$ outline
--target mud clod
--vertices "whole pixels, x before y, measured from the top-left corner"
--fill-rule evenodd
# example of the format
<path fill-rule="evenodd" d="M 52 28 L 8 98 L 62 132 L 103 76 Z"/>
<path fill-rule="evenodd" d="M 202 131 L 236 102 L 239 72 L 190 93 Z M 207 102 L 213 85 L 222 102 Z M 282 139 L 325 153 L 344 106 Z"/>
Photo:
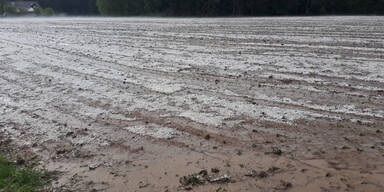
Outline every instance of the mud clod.
<path fill-rule="evenodd" d="M 281 169 L 278 167 L 273 166 L 273 167 L 270 168 L 266 171 L 269 173 L 274 173 L 278 171 L 279 170 Z"/>
<path fill-rule="evenodd" d="M 280 183 L 280 185 L 274 189 L 281 190 L 287 190 L 293 187 L 293 184 L 289 182 L 287 182 L 283 180 L 281 180 Z"/>

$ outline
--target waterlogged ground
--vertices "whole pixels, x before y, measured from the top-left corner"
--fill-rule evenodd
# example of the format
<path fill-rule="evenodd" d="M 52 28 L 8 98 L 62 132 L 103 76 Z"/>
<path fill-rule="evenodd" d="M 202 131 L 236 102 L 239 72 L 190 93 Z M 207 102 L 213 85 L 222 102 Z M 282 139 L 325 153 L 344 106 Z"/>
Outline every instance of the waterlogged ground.
<path fill-rule="evenodd" d="M 64 172 L 54 187 L 67 188 L 73 191 L 220 191 L 384 191 L 384 17 L 329 17 L 281 18 L 268 18 L 160 19 L 146 18 L 84 18 L 0 19 L 0 130 L 2 135 L 9 136 L 21 147 L 32 151 L 39 155 L 48 169 Z M 179 181 L 181 177 L 206 169 L 210 177 L 204 184 L 197 186 L 183 186 Z M 231 178 L 221 182 L 207 182 L 225 174 Z M 218 168 L 219 173 L 211 173 L 211 168 Z M 263 170 L 268 174 L 259 174 Z"/>

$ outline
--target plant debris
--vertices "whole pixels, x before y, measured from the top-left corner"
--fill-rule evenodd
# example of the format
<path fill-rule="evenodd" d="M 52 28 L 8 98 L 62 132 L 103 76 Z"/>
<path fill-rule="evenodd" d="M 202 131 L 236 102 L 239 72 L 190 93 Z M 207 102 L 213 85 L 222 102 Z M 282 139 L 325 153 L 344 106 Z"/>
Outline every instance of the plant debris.
<path fill-rule="evenodd" d="M 283 153 L 281 149 L 277 147 L 273 147 L 272 150 L 272 152 L 265 152 L 265 154 L 270 154 L 279 155 L 279 156 L 283 154 L 281 153 Z"/>
<path fill-rule="evenodd" d="M 249 173 L 245 174 L 245 176 L 254 178 L 258 177 L 259 178 L 265 178 L 269 176 L 267 172 L 263 171 L 257 172 L 259 171 L 251 170 Z"/>
<path fill-rule="evenodd" d="M 219 168 L 212 168 L 211 171 L 213 173 L 219 173 L 220 172 Z"/>
<path fill-rule="evenodd" d="M 184 176 L 179 179 L 180 184 L 184 185 L 185 186 L 191 185 L 194 186 L 203 185 L 207 181 L 207 177 L 208 173 L 206 170 L 203 170 L 199 172 L 200 173 L 190 175 L 188 176 Z"/>
<path fill-rule="evenodd" d="M 181 184 L 184 186 L 194 186 L 203 185 L 207 182 L 214 183 L 227 183 L 231 181 L 231 177 L 227 174 L 222 175 L 217 177 L 209 176 L 207 171 L 205 170 L 203 170 L 198 173 L 189 175 L 188 176 L 184 176 L 179 179 L 180 184 Z M 213 168 L 212 171 L 218 173 L 219 170 L 217 168 Z"/>
<path fill-rule="evenodd" d="M 231 177 L 229 175 L 225 174 L 223 175 L 218 177 L 212 178 L 209 180 L 211 183 L 227 183 L 231 181 Z"/>

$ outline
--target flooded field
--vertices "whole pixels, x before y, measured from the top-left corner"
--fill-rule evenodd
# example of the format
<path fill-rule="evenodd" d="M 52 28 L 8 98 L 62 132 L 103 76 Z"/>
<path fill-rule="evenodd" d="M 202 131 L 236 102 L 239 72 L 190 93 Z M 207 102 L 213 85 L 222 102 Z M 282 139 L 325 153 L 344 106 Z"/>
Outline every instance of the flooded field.
<path fill-rule="evenodd" d="M 63 172 L 60 178 L 53 187 L 75 191 L 190 191 L 217 192 L 232 191 L 384 191 L 384 17 L 278 17 L 264 18 L 159 19 L 155 18 L 90 18 L 0 19 L 0 133 L 11 138 L 17 145 L 38 155 L 47 169 Z M 185 178 L 206 169 L 209 174 L 196 186 L 187 185 Z"/>

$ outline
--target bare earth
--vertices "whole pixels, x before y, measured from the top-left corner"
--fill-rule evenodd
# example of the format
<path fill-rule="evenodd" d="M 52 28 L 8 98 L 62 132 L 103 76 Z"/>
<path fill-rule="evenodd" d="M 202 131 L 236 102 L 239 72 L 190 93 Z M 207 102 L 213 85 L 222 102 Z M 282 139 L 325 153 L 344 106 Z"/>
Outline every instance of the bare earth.
<path fill-rule="evenodd" d="M 384 17 L 328 17 L 282 18 L 267 18 L 158 19 L 154 18 L 60 18 L 38 19 L 0 19 L 0 134 L 11 138 L 19 146 L 37 154 L 46 168 L 62 172 L 60 179 L 54 182 L 55 191 L 67 189 L 74 191 L 129 191 L 168 192 L 189 190 L 205 192 L 260 191 L 359 191 L 374 192 L 384 191 Z M 178 181 L 184 176 L 199 172 L 206 169 L 211 180 L 227 174 L 231 179 L 220 182 L 209 182 L 196 186 L 184 186 Z M 211 168 L 218 168 L 219 173 L 212 173 Z"/>

